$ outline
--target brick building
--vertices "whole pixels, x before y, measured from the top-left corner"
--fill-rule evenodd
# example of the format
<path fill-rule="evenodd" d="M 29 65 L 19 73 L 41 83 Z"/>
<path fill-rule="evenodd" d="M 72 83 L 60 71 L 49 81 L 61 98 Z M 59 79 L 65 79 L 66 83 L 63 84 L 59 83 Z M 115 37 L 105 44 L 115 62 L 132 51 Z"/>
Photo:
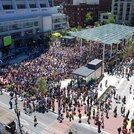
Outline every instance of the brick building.
<path fill-rule="evenodd" d="M 53 0 L 54 6 L 59 6 L 61 4 L 73 4 L 73 0 Z"/>
<path fill-rule="evenodd" d="M 85 15 L 89 12 L 93 13 L 92 14 L 93 19 L 96 20 L 98 17 L 99 5 L 91 5 L 84 3 L 83 4 L 75 5 L 65 4 L 63 7 L 63 11 L 68 17 L 68 19 L 70 27 L 77 27 L 78 25 L 82 26 L 86 26 L 84 25 Z"/>
<path fill-rule="evenodd" d="M 109 11 L 110 12 L 111 11 L 112 1 L 113 0 L 99 0 L 99 11 L 101 12 L 105 12 Z"/>

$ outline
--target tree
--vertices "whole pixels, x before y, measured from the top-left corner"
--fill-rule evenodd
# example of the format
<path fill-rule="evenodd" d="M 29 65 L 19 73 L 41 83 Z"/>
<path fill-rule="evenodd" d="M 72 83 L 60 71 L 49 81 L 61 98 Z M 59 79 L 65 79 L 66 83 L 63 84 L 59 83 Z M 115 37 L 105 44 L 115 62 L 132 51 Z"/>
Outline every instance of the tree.
<path fill-rule="evenodd" d="M 43 96 L 45 93 L 46 95 L 47 89 L 48 91 L 44 78 L 42 77 L 38 77 L 36 82 L 34 88 L 35 89 L 37 94 L 41 94 Z"/>
<path fill-rule="evenodd" d="M 93 19 L 91 15 L 91 12 L 88 12 L 85 16 L 85 20 L 84 21 L 86 25 L 88 25 L 92 23 L 93 21 Z"/>
<path fill-rule="evenodd" d="M 134 41 L 130 41 L 132 42 L 128 42 L 130 43 L 125 47 L 123 51 L 123 55 L 122 55 L 124 59 L 128 58 L 128 57 L 133 55 L 134 53 Z"/>
<path fill-rule="evenodd" d="M 99 21 L 96 21 L 95 24 L 96 27 L 100 26 Z"/>
<path fill-rule="evenodd" d="M 106 24 L 113 23 L 115 23 L 115 19 L 114 15 L 110 15 L 107 21 L 106 20 Z"/>
<path fill-rule="evenodd" d="M 82 27 L 83 26 L 78 26 L 77 29 L 79 31 L 81 31 Z"/>
<path fill-rule="evenodd" d="M 68 32 L 68 31 L 69 30 L 66 29 L 62 30 L 62 34 L 61 32 L 62 36 L 66 36 Z"/>
<path fill-rule="evenodd" d="M 78 31 L 76 27 L 74 27 L 70 30 L 73 32 L 77 32 Z"/>

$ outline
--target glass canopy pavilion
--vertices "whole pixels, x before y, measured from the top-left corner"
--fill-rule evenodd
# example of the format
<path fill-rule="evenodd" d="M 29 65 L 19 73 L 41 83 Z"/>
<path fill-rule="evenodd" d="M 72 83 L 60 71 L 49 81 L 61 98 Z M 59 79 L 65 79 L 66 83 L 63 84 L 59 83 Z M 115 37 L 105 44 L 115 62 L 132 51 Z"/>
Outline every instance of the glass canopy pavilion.
<path fill-rule="evenodd" d="M 127 26 L 115 24 L 109 24 L 105 25 L 98 27 L 90 29 L 86 29 L 81 31 L 75 32 L 69 32 L 70 35 L 80 38 L 84 39 L 88 41 L 93 41 L 109 45 L 112 45 L 114 43 L 116 44 L 120 42 L 120 40 L 121 40 L 129 36 L 130 36 L 134 35 L 134 27 Z"/>
<path fill-rule="evenodd" d="M 116 43 L 118 48 L 118 44 L 123 41 L 123 40 L 129 38 L 127 39 L 131 38 L 132 39 L 134 35 L 134 27 L 127 26 L 123 25 L 113 24 L 108 24 L 106 25 L 105 25 L 98 27 L 90 29 L 87 29 L 76 32 L 69 32 L 70 35 L 78 38 L 87 40 L 88 41 L 94 41 L 102 44 L 103 46 L 103 69 L 104 67 L 105 51 L 105 45 L 107 45 L 111 46 L 111 54 L 112 52 L 112 45 Z"/>

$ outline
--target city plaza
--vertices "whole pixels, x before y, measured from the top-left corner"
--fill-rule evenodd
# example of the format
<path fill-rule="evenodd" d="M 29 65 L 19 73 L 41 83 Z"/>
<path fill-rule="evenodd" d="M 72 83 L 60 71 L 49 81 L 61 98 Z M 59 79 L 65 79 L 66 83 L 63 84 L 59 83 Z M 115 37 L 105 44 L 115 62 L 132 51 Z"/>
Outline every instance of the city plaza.
<path fill-rule="evenodd" d="M 125 131 L 124 134 L 127 134 L 126 130 L 129 131 L 132 118 L 133 118 L 133 100 L 134 95 L 133 86 L 133 67 L 131 67 L 133 62 L 133 57 L 129 57 L 129 61 L 117 61 L 116 53 L 120 53 L 130 40 L 133 40 L 134 28 L 132 27 L 114 24 L 110 24 L 102 26 L 96 28 L 83 30 L 79 32 L 70 32 L 71 36 L 74 36 L 81 39 L 74 46 L 62 48 L 59 43 L 55 46 L 50 47 L 50 50 L 42 54 L 38 57 L 34 59 L 29 59 L 17 64 L 18 65 L 12 65 L 6 69 L 2 69 L 5 71 L 1 76 L 1 83 L 4 94 L 0 96 L 2 98 L 0 104 L 3 109 L 8 109 L 9 107 L 8 101 L 10 97 L 10 93 L 6 92 L 4 88 L 6 84 L 10 84 L 13 83 L 13 90 L 18 93 L 15 93 L 18 100 L 18 106 L 20 110 L 20 121 L 23 126 L 24 130 L 29 133 L 56 134 L 62 134 L 70 132 L 81 134 L 85 134 L 90 131 L 93 133 L 107 133 L 114 134 L 118 133 L 118 127 Z M 85 65 L 96 58 L 102 60 L 102 75 L 104 72 L 104 77 L 96 83 L 89 88 L 93 95 L 97 94 L 97 98 L 93 100 L 93 105 L 90 101 L 89 107 L 91 108 L 91 112 L 90 116 L 92 117 L 95 109 L 96 113 L 95 116 L 102 116 L 99 114 L 104 112 L 103 121 L 103 128 L 99 128 L 98 129 L 99 125 L 95 125 L 96 117 L 93 119 L 89 118 L 89 115 L 85 114 L 85 106 L 88 107 L 88 104 L 84 102 L 88 100 L 88 94 L 85 95 L 85 101 L 81 97 L 83 95 L 88 92 L 88 88 L 85 84 L 84 87 L 76 87 L 74 91 L 72 87 L 68 87 L 69 83 L 72 79 L 70 74 L 75 70 L 82 66 L 87 66 Z M 31 83 L 34 84 L 38 76 L 41 76 L 50 84 L 48 94 L 49 95 L 43 96 L 46 100 L 48 97 L 51 101 L 53 95 L 55 97 L 53 106 L 49 108 L 45 104 L 45 110 L 47 108 L 51 111 L 47 113 L 46 112 L 40 113 L 38 109 L 29 114 L 27 111 L 23 110 L 24 106 L 22 105 L 24 101 L 28 101 L 30 98 L 30 103 L 32 102 L 31 97 L 36 95 L 29 88 Z M 83 103 L 79 102 L 76 106 L 76 112 L 74 116 L 71 120 L 66 117 L 68 110 L 61 106 L 64 104 L 64 95 L 69 93 L 69 97 L 73 96 L 70 94 L 79 94 L 80 98 L 77 100 Z M 114 98 L 110 95 L 110 110 L 106 109 L 106 111 L 99 111 L 98 105 L 94 106 L 94 105 L 106 92 L 109 86 L 116 90 L 116 94 Z M 33 116 L 37 115 L 38 123 L 37 127 L 32 126 Z M 127 126 L 123 128 L 123 121 L 127 114 L 129 109 L 129 112 L 127 119 Z M 121 114 L 120 110 L 122 106 L 122 102 L 125 109 L 124 118 Z M 55 96 L 52 94 L 54 86 L 58 84 L 56 91 L 57 95 Z M 82 40 L 83 39 L 89 41 L 89 46 L 84 46 Z M 70 107 L 65 101 L 65 105 L 70 108 L 69 115 L 74 107 L 71 103 Z M 28 97 L 19 94 L 23 94 L 23 89 L 26 92 L 30 92 Z M 115 59 L 115 65 L 111 64 L 110 60 Z M 121 101 L 124 97 L 125 95 L 126 97 L 125 103 Z M 55 116 L 53 121 L 51 123 L 49 122 L 53 116 Z M 8 111 L 13 114 L 14 112 L 12 109 Z M 132 93 L 130 93 L 130 88 L 132 84 Z M 106 105 L 109 100 L 109 96 L 106 100 Z M 15 99 L 12 99 L 12 103 L 14 104 Z M 119 108 L 114 112 L 116 106 Z M 103 71 L 108 71 L 110 67 L 109 73 Z M 17 58 L 13 60 L 17 62 Z M 83 61 L 86 57 L 87 61 Z M 71 58 L 74 61 L 70 62 Z M 126 73 L 126 68 L 129 70 Z M 105 118 L 105 113 L 108 114 Z M 114 116 L 115 113 L 117 114 L 115 118 Z M 86 122 L 88 118 L 90 121 Z M 118 69 L 121 67 L 120 72 Z M 45 121 L 42 117 L 43 114 Z M 83 93 L 79 92 L 83 90 Z M 66 101 L 70 103 L 69 100 Z M 100 117 L 98 121 L 100 122 Z M 101 129 L 101 132 L 98 130 Z M 97 52 L 99 49 L 99 53 Z M 120 62 L 122 63 L 120 66 Z M 67 97 L 68 100 L 68 94 Z"/>

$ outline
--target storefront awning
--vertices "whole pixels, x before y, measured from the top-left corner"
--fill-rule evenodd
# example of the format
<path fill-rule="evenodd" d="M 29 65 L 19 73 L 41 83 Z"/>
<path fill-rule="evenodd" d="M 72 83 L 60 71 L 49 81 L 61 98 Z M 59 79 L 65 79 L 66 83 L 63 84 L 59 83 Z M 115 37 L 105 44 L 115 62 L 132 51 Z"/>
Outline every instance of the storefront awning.
<path fill-rule="evenodd" d="M 14 121 L 16 118 L 14 117 L 16 116 L 3 109 L 0 109 L 0 124 L 5 125 L 7 125 Z"/>

